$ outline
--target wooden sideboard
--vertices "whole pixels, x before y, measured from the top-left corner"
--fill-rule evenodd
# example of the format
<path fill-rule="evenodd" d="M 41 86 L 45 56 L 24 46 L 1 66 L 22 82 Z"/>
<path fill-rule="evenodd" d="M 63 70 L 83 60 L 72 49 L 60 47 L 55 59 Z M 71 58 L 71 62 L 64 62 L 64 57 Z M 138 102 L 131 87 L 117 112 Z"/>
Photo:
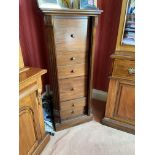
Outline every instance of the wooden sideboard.
<path fill-rule="evenodd" d="M 102 122 L 106 125 L 125 131 L 132 133 L 134 133 L 135 115 L 135 85 L 134 78 L 135 78 L 133 69 L 135 64 L 134 59 L 134 53 L 129 53 L 125 52 L 124 54 L 117 51 L 116 53 L 111 56 L 113 60 L 113 70 L 112 75 L 110 78 L 109 88 L 108 92 L 108 96 L 106 106 L 106 110 L 105 117 Z"/>
<path fill-rule="evenodd" d="M 92 120 L 91 107 L 92 82 L 93 64 L 94 47 L 95 47 L 94 41 L 95 33 L 95 28 L 97 23 L 97 19 L 98 15 L 103 11 L 99 10 L 76 10 L 72 9 L 64 10 L 49 10 L 43 9 L 42 12 L 44 13 L 45 33 L 50 65 L 49 73 L 52 80 L 52 87 L 54 102 L 54 107 L 53 111 L 54 115 L 54 121 L 55 129 L 59 130 L 79 124 L 88 121 Z"/>
<path fill-rule="evenodd" d="M 18 71 L 20 72 L 19 77 L 19 151 L 20 155 L 27 155 L 27 154 L 31 155 L 31 154 L 35 155 L 39 155 L 49 140 L 49 135 L 45 133 L 44 127 L 44 123 L 42 107 L 41 94 L 42 89 L 42 85 L 41 76 L 47 72 L 46 70 L 35 68 L 24 67 L 21 50 L 20 52 L 19 59 L 20 57 L 19 66 L 20 70 Z"/>
<path fill-rule="evenodd" d="M 44 70 L 36 68 L 28 68 L 28 69 L 20 73 L 19 78 L 19 137 L 19 141 L 20 155 L 34 154 L 39 155 L 42 150 L 49 140 L 49 135 L 46 134 L 44 128 L 44 124 L 42 108 L 41 94 L 42 88 L 41 76 L 46 73 L 46 70 Z"/>
<path fill-rule="evenodd" d="M 118 33 L 116 49 L 115 53 L 110 56 L 113 60 L 113 69 L 112 74 L 110 78 L 109 88 L 108 92 L 108 96 L 106 106 L 105 118 L 102 120 L 103 124 L 128 132 L 133 133 L 135 132 L 135 49 L 134 45 L 127 45 L 122 43 L 123 36 L 125 33 L 124 31 L 130 28 L 129 27 L 125 29 L 125 20 L 130 20 L 131 17 L 127 17 L 127 10 L 129 2 L 128 0 L 123 0 L 122 3 L 122 8 L 120 18 L 119 28 Z M 134 32 L 134 21 L 134 17 L 132 17 L 132 21 L 129 22 L 132 24 L 132 32 Z"/>

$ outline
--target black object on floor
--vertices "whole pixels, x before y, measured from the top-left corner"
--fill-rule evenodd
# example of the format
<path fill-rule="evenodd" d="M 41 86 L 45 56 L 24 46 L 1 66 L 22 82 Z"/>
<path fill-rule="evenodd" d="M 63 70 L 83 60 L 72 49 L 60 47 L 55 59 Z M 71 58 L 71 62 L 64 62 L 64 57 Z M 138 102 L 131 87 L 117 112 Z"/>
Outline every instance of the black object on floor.
<path fill-rule="evenodd" d="M 46 91 L 47 92 L 43 93 L 42 97 L 42 101 L 43 109 L 44 117 L 45 131 L 50 134 L 54 136 L 55 132 L 54 129 L 54 125 L 52 119 L 52 114 L 53 104 L 53 100 L 52 91 L 51 93 L 50 89 L 48 85 L 46 85 Z"/>

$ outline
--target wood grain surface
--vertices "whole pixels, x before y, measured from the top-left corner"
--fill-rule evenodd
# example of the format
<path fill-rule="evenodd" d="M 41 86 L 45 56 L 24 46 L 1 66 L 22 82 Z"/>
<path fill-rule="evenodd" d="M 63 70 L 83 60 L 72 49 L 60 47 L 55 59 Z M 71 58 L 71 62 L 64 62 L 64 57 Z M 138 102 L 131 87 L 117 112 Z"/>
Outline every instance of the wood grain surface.
<path fill-rule="evenodd" d="M 61 114 L 62 120 L 63 120 L 76 117 L 77 116 L 84 114 L 84 107 L 77 107 L 79 108 L 75 108 L 69 109 L 65 111 L 60 111 L 60 116 Z"/>
<path fill-rule="evenodd" d="M 134 46 L 127 46 L 121 45 L 121 40 L 124 29 L 124 25 L 127 7 L 127 4 L 128 0 L 124 0 L 123 2 L 122 0 L 122 7 L 121 11 L 120 20 L 118 31 L 117 42 L 115 53 L 111 55 L 111 56 L 113 63 L 113 69 L 111 77 L 110 75 L 110 80 L 107 100 L 106 107 L 105 117 L 102 122 L 107 125 L 125 131 L 134 133 L 135 117 L 135 59 Z"/>
<path fill-rule="evenodd" d="M 43 113 L 42 108 L 41 99 L 42 85 L 41 76 L 46 73 L 46 70 L 44 70 L 37 68 L 28 68 L 30 69 L 21 72 L 19 76 L 19 149 L 20 155 L 23 155 L 32 154 L 35 152 L 39 154 L 43 149 L 47 143 L 49 139 L 49 135 L 46 135 L 44 127 Z M 46 142 L 45 140 L 46 137 Z"/>
<path fill-rule="evenodd" d="M 87 75 L 87 64 L 83 64 L 85 63 L 81 64 L 72 65 L 62 66 L 58 66 L 58 77 L 59 79 L 68 78 L 72 77 L 83 76 Z"/>
<path fill-rule="evenodd" d="M 72 100 L 61 102 L 60 101 L 61 108 L 60 106 L 61 110 L 65 110 L 79 107 L 83 107 L 86 106 L 86 97 L 81 97 L 83 98 L 80 98 Z"/>
<path fill-rule="evenodd" d="M 135 74 L 129 74 L 129 69 L 133 68 L 134 70 L 135 68 L 135 61 L 125 60 L 115 59 L 114 64 L 112 75 L 112 76 L 116 77 L 120 77 L 124 78 L 123 77 L 127 79 L 131 79 L 134 80 Z"/>
<path fill-rule="evenodd" d="M 87 82 L 86 84 L 87 78 L 83 76 L 84 77 L 78 77 L 74 78 L 64 79 L 59 81 L 60 97 L 60 101 L 64 101 L 78 98 L 83 97 L 87 95 Z"/>
<path fill-rule="evenodd" d="M 56 130 L 57 130 L 90 120 L 91 120 L 91 94 L 92 86 L 93 62 L 94 50 L 95 46 L 94 43 L 95 33 L 95 29 L 97 22 L 97 15 L 89 15 L 89 10 L 83 11 L 88 15 L 81 16 L 82 11 L 75 11 L 71 10 L 65 11 L 57 11 L 57 13 L 51 9 L 49 12 L 45 12 L 46 40 L 49 53 L 50 68 L 52 83 L 52 88 L 54 99 L 54 107 L 53 111 L 54 115 L 54 121 Z M 84 97 L 86 101 L 81 101 L 79 100 Z M 80 13 L 75 16 L 76 12 L 80 12 Z"/>
<path fill-rule="evenodd" d="M 77 52 L 86 52 L 87 48 L 87 35 L 88 19 L 84 17 L 79 18 L 65 17 L 61 18 L 60 16 L 58 19 L 58 17 L 54 19 L 54 31 L 56 47 L 56 52 L 70 52 L 68 51 Z"/>
<path fill-rule="evenodd" d="M 71 65 L 80 64 L 84 62 L 86 63 L 88 62 L 87 53 L 85 52 L 59 52 L 57 55 L 57 65 L 60 66 Z"/>

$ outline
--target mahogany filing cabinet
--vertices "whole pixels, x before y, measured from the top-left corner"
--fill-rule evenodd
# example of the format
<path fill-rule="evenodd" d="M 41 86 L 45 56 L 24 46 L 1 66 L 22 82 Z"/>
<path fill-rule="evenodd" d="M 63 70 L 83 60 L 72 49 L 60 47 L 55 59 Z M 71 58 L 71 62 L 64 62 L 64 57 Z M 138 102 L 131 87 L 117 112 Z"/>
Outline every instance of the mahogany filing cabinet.
<path fill-rule="evenodd" d="M 59 130 L 73 126 L 92 120 L 91 107 L 91 102 L 93 66 L 93 58 L 95 43 L 94 45 L 95 29 L 98 15 L 103 11 L 99 10 L 76 10 L 72 9 L 64 10 L 49 10 L 41 9 L 44 14 L 45 34 L 45 39 L 47 44 L 50 67 L 49 74 L 50 72 L 51 85 L 53 93 L 54 106 L 53 113 L 55 129 Z"/>

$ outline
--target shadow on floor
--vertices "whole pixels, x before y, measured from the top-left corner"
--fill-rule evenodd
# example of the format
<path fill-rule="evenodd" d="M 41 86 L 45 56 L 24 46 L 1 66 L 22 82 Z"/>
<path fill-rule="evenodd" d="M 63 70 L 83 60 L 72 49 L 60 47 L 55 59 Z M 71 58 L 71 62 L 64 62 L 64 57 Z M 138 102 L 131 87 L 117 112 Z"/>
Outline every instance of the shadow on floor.
<path fill-rule="evenodd" d="M 101 101 L 94 99 L 93 98 L 92 105 L 92 110 L 94 117 L 95 121 L 100 122 L 101 122 L 105 115 L 105 110 L 106 102 L 105 101 Z"/>

